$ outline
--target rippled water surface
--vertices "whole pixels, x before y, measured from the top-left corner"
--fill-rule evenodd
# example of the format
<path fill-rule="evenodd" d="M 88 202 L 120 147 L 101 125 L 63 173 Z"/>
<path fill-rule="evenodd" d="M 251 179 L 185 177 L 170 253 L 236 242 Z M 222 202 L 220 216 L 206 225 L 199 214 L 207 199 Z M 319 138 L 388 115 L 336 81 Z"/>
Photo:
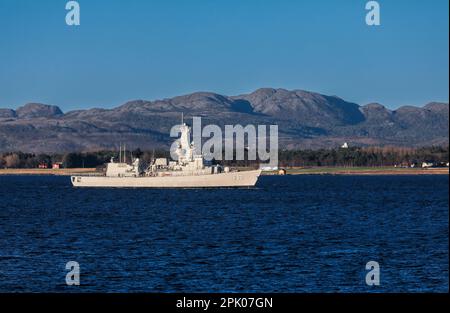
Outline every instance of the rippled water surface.
<path fill-rule="evenodd" d="M 85 292 L 174 292 L 250 291 L 273 292 L 367 292 L 448 291 L 448 176 L 263 176 L 255 189 L 191 189 L 169 190 L 137 189 L 76 189 L 70 186 L 69 177 L 0 176 L 0 292 L 60 292 L 64 291 Z M 365 284 L 365 264 L 371 260 L 379 262 L 381 269 L 381 286 L 370 287 Z M 65 285 L 66 262 L 74 260 L 81 266 L 81 286 Z"/>

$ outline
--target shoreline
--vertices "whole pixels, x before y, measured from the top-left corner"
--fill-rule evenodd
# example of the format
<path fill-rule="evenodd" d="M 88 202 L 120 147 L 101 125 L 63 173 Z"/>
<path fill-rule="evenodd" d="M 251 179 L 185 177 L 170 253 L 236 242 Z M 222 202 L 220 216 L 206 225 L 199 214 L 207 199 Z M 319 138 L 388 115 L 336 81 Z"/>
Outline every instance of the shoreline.
<path fill-rule="evenodd" d="M 288 168 L 286 171 L 286 175 L 365 175 L 369 176 L 382 175 L 449 175 L 449 168 L 405 168 L 383 167 L 378 168 L 358 167 L 312 167 L 310 168 Z"/>
<path fill-rule="evenodd" d="M 97 171 L 96 168 L 72 168 L 68 169 L 0 169 L 0 176 L 4 175 L 23 176 L 33 175 L 56 176 L 62 176 L 83 175 L 87 175 L 85 174 L 94 175 L 101 175 L 102 173 Z"/>
<path fill-rule="evenodd" d="M 378 168 L 356 167 L 307 167 L 303 168 L 286 168 L 286 175 L 369 175 L 434 175 L 449 175 L 449 168 L 404 168 L 382 167 Z M 89 175 L 101 175 L 104 173 L 97 171 L 97 168 L 73 168 L 69 169 L 0 169 L 0 176 L 4 175 L 23 176 L 33 175 L 56 176 Z M 269 172 L 263 172 L 262 175 L 278 175 L 278 171 L 271 171 Z"/>

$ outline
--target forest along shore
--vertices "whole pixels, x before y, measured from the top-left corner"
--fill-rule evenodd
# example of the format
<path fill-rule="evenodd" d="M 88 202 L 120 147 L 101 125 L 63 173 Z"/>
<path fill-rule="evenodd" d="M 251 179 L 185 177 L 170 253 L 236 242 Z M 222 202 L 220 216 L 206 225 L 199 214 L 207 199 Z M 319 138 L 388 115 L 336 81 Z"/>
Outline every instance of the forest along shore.
<path fill-rule="evenodd" d="M 295 168 L 286 168 L 286 175 L 449 175 L 449 168 L 405 168 L 383 167 L 301 167 Z M 56 175 L 61 176 L 84 175 L 102 175 L 104 173 L 95 168 L 69 168 L 67 169 L 0 169 L 0 175 Z M 263 172 L 262 175 L 278 175 L 278 171 L 271 171 L 269 172 Z M 240 168 L 240 170 L 247 170 L 244 168 Z"/>

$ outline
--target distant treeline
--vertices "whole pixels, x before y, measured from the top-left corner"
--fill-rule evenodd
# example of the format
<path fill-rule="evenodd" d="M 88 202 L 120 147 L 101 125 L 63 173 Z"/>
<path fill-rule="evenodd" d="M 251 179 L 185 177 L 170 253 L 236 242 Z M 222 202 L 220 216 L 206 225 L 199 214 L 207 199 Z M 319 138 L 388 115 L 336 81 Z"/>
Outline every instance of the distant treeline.
<path fill-rule="evenodd" d="M 99 151 L 97 152 L 54 154 L 38 154 L 18 152 L 0 153 L 0 168 L 37 168 L 40 166 L 51 168 L 53 164 L 60 163 L 63 168 L 90 168 L 102 166 L 106 163 L 110 161 L 113 156 L 115 159 L 115 163 L 119 161 L 119 151 Z M 162 150 L 148 151 L 142 151 L 139 149 L 132 151 L 127 151 L 122 157 L 129 162 L 132 157 L 138 157 L 149 163 L 154 157 L 170 157 L 170 153 Z"/>
<path fill-rule="evenodd" d="M 420 164 L 424 161 L 438 163 L 449 161 L 449 147 L 441 147 L 406 148 L 392 147 L 358 147 L 331 149 L 311 150 L 279 150 L 279 163 L 281 167 L 308 166 L 370 166 L 368 167 L 403 165 Z M 80 168 L 84 167 L 89 168 L 102 166 L 106 163 L 113 157 L 118 161 L 118 151 L 100 151 L 98 152 L 55 154 L 36 154 L 17 152 L 4 153 L 0 154 L 0 168 L 36 168 L 40 166 L 51 167 L 56 163 L 61 163 L 62 167 L 67 168 Z M 170 152 L 161 150 L 149 151 L 137 150 L 126 152 L 126 158 L 129 162 L 132 157 L 138 157 L 145 162 L 150 162 L 153 158 L 164 157 L 170 158 Z M 259 162 L 245 160 L 243 161 L 228 161 L 218 162 L 225 165 L 238 166 L 252 166 Z"/>
<path fill-rule="evenodd" d="M 310 150 L 302 150 L 280 151 L 279 156 L 280 164 L 284 166 L 365 166 L 371 167 L 420 164 L 426 162 L 440 163 L 449 161 L 449 146 L 445 147 L 402 148 L 394 147 L 365 147 L 361 148 L 355 147 L 349 148 Z"/>

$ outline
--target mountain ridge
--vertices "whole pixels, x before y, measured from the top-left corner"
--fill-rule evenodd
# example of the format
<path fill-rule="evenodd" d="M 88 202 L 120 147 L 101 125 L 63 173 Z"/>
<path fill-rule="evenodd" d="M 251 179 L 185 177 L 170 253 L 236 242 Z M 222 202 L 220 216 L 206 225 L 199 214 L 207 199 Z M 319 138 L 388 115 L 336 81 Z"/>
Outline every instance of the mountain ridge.
<path fill-rule="evenodd" d="M 448 103 L 430 102 L 421 107 L 405 106 L 392 110 L 379 103 L 372 103 L 361 105 L 346 101 L 338 96 L 330 96 L 298 89 L 288 90 L 281 88 L 260 88 L 251 93 L 234 96 L 228 96 L 210 92 L 200 92 L 152 101 L 139 99 L 130 101 L 111 109 L 96 108 L 64 112 L 57 106 L 38 103 L 30 103 L 16 109 L 0 109 L 0 151 L 51 152 L 86 151 L 117 148 L 118 142 L 129 142 L 129 145 L 142 148 L 168 147 L 174 139 L 168 136 L 171 127 L 179 122 L 182 111 L 187 118 L 194 116 L 202 116 L 205 124 L 215 123 L 222 127 L 226 124 L 279 124 L 280 140 L 280 147 L 288 149 L 299 148 L 314 148 L 336 147 L 347 141 L 352 145 L 392 145 L 405 146 L 448 145 Z"/>

